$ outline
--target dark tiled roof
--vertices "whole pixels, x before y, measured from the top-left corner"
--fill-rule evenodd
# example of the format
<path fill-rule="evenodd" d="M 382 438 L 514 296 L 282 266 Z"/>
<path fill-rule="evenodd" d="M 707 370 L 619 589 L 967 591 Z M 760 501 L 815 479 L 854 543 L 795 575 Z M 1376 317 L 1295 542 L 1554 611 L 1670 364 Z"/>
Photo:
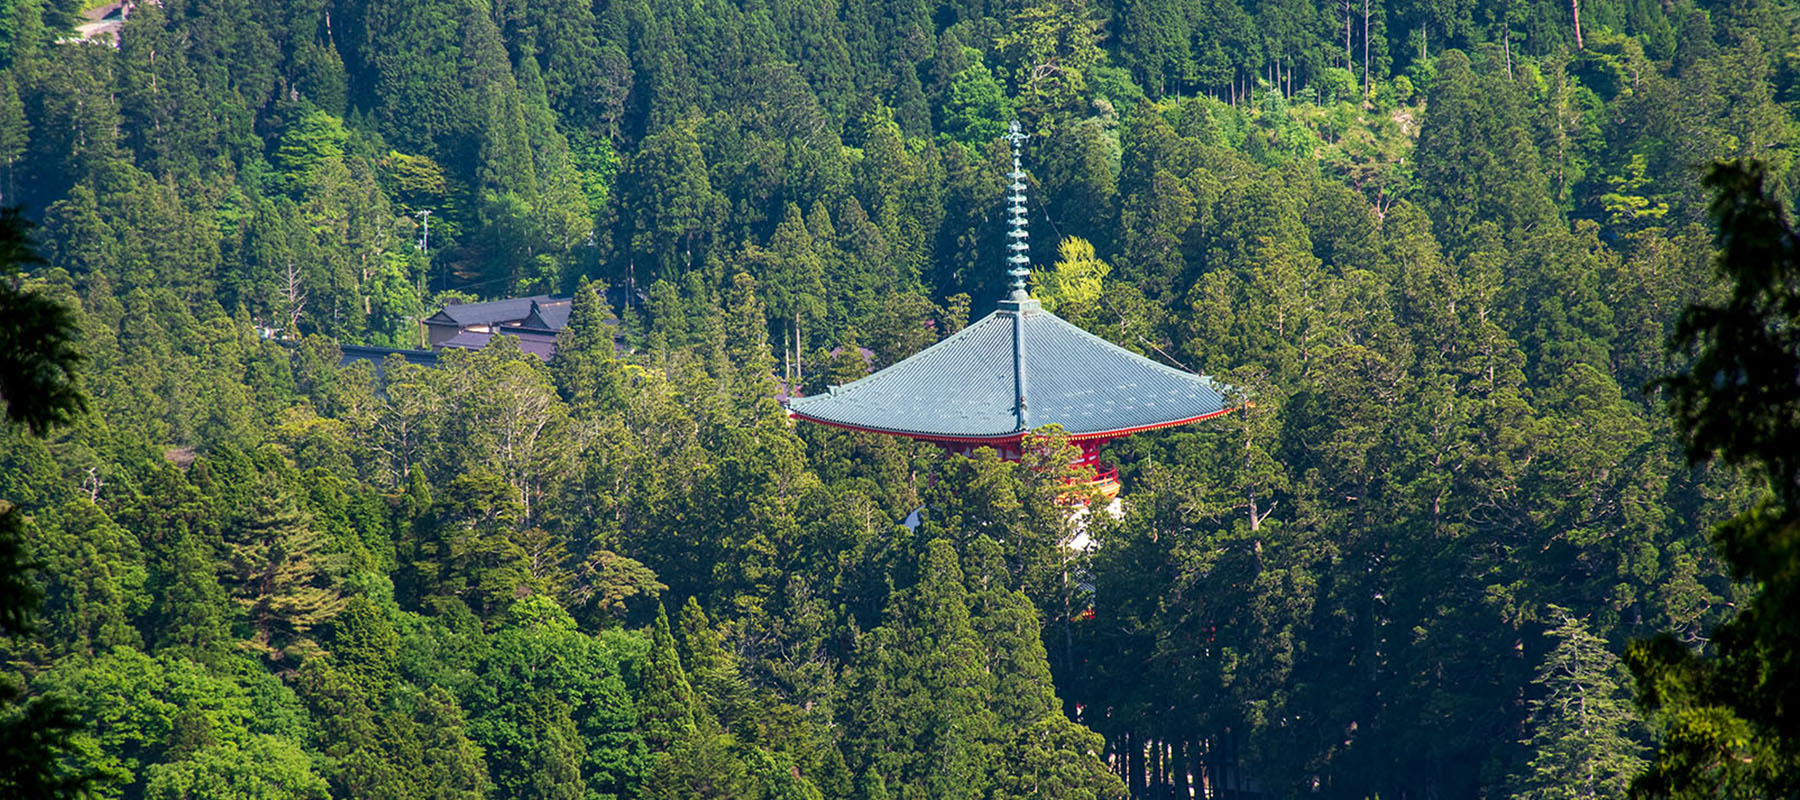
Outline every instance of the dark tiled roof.
<path fill-rule="evenodd" d="M 446 348 L 477 350 L 484 348 L 494 334 L 488 332 L 468 331 L 462 331 L 453 337 L 442 342 L 437 346 L 441 349 Z"/>
<path fill-rule="evenodd" d="M 572 302 L 568 299 L 539 301 L 533 303 L 530 314 L 517 327 L 552 332 L 560 331 L 566 325 L 572 310 Z"/>
<path fill-rule="evenodd" d="M 555 335 L 510 329 L 498 334 L 494 333 L 471 331 L 463 331 L 438 345 L 440 349 L 449 348 L 471 350 L 479 350 L 487 346 L 495 335 L 509 335 L 517 339 L 521 350 L 547 361 L 555 354 Z"/>
<path fill-rule="evenodd" d="M 1000 310 L 944 340 L 888 368 L 824 394 L 792 400 L 788 406 L 796 417 L 829 424 L 926 438 L 1004 438 L 1044 425 L 1059 424 L 1073 436 L 1091 436 L 1179 424 L 1226 411 L 1222 385 L 1204 377 L 1164 366 L 1098 338 L 1027 301 L 1017 310 Z M 1023 382 L 1026 411 L 1020 415 L 1017 400 Z M 1022 371 L 1014 355 L 1023 351 Z"/>
<path fill-rule="evenodd" d="M 370 361 L 375 365 L 378 376 L 383 370 L 383 364 L 389 355 L 399 354 L 409 363 L 429 367 L 436 367 L 438 360 L 438 353 L 431 350 L 404 349 L 355 345 L 340 345 L 341 358 L 339 366 L 347 366 L 356 361 Z"/>
<path fill-rule="evenodd" d="M 442 310 L 425 320 L 426 324 L 454 325 L 458 326 L 487 325 L 524 320 L 531 315 L 534 303 L 568 302 L 568 298 L 553 298 L 547 294 L 529 297 L 513 298 L 482 302 L 446 305 Z"/>
<path fill-rule="evenodd" d="M 555 350 L 555 335 L 528 333 L 516 334 L 521 349 L 525 352 L 537 356 L 541 359 L 547 361 L 553 357 Z"/>

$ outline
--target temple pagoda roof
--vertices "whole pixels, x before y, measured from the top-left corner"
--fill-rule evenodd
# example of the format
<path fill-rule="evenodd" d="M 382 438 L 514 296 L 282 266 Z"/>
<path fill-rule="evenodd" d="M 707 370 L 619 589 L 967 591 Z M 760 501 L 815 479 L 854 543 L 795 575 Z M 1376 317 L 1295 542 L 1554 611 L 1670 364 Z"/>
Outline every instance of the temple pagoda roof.
<path fill-rule="evenodd" d="M 995 312 L 943 340 L 883 370 L 820 395 L 788 400 L 792 417 L 835 426 L 949 443 L 1007 442 L 1043 425 L 1058 424 L 1074 439 L 1110 439 L 1149 429 L 1179 425 L 1226 413 L 1225 388 L 1207 378 L 1159 364 L 1091 334 L 1043 309 L 1029 294 L 1026 185 L 1019 154 L 1025 137 L 1015 121 L 1007 137 L 1013 144 L 1006 263 L 1011 292 Z"/>
<path fill-rule="evenodd" d="M 1074 438 L 1109 438 L 1140 431 L 1189 423 L 1227 412 L 1224 387 L 1205 377 L 1164 366 L 1090 334 L 1029 301 L 1002 303 L 1002 308 L 931 347 L 874 374 L 822 394 L 790 400 L 789 410 L 795 417 L 834 426 L 936 440 L 1008 440 L 1039 426 L 1058 423 Z"/>

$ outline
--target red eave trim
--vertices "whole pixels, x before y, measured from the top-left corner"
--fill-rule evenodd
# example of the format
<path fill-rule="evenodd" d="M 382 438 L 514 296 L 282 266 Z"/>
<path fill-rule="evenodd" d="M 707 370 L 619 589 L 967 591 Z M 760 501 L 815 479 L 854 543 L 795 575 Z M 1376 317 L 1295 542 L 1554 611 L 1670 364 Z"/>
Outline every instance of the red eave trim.
<path fill-rule="evenodd" d="M 791 417 L 842 429 L 896 436 L 934 442 L 997 444 L 1021 440 L 1025 432 L 1015 432 L 990 436 L 962 436 L 920 433 L 855 425 L 822 419 L 789 409 L 788 413 Z M 1218 411 L 1193 417 L 1129 428 L 1072 435 L 1068 436 L 1069 441 L 1122 438 L 1136 433 L 1189 424 L 1221 416 L 1233 412 L 1236 408 L 1226 408 Z"/>
<path fill-rule="evenodd" d="M 1221 416 L 1233 412 L 1236 408 L 1225 408 L 1218 411 L 1189 418 L 1111 431 L 1074 435 L 1067 437 L 1072 441 L 1078 441 L 1105 438 L 1120 438 L 1141 432 L 1189 424 Z"/>

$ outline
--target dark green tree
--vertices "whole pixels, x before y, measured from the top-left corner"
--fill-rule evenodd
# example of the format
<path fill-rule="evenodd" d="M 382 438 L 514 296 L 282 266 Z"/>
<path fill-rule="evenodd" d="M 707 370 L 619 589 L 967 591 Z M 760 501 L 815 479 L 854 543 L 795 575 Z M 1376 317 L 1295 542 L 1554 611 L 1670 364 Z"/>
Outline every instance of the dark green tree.
<path fill-rule="evenodd" d="M 42 436 L 51 426 L 67 425 L 88 406 L 75 376 L 84 358 L 75 344 L 79 336 L 76 318 L 70 308 L 27 286 L 23 273 L 43 262 L 29 232 L 33 226 L 16 207 L 0 210 L 0 311 L 8 322 L 0 328 L 0 402 L 4 402 L 7 420 Z"/>
<path fill-rule="evenodd" d="M 86 399 L 74 377 L 83 358 L 73 344 L 77 337 L 76 318 L 65 306 L 23 285 L 23 271 L 41 261 L 29 236 L 30 226 L 15 207 L 0 211 L 0 315 L 0 395 L 8 422 L 41 436 L 54 426 L 70 424 L 86 407 Z M 85 726 L 69 702 L 54 694 L 27 698 L 21 677 L 8 670 L 0 678 L 0 790 L 22 797 L 60 798 L 85 796 L 109 775 L 97 768 L 73 766 L 62 758 L 72 739 Z M 9 504 L 0 511 L 0 636 L 17 637 L 32 635 L 41 592 L 26 573 L 37 565 L 28 560 L 24 521 L 20 509 Z"/>
<path fill-rule="evenodd" d="M 1421 127 L 1416 157 L 1418 178 L 1428 189 L 1425 200 L 1439 236 L 1452 251 L 1462 252 L 1475 225 L 1489 221 L 1506 233 L 1536 231 L 1557 221 L 1520 89 L 1512 80 L 1489 65 L 1479 71 L 1463 53 L 1453 50 L 1436 59 L 1437 75 L 1433 82 L 1429 114 Z"/>
<path fill-rule="evenodd" d="M 1800 699 L 1800 629 L 1792 610 L 1800 605 L 1800 546 L 1800 387 L 1791 379 L 1800 369 L 1800 243 L 1780 204 L 1767 196 L 1765 168 L 1754 162 L 1717 165 L 1706 182 L 1713 189 L 1718 273 L 1730 286 L 1723 303 L 1694 304 L 1684 311 L 1670 344 L 1688 363 L 1662 383 L 1691 461 L 1715 461 L 1749 470 L 1767 489 L 1752 507 L 1713 528 L 1713 542 L 1736 578 L 1756 585 L 1755 597 L 1711 633 L 1717 652 L 1699 655 L 1669 635 L 1633 644 L 1626 657 L 1637 680 L 1639 701 L 1658 731 L 1659 746 L 1649 771 L 1634 782 L 1634 791 L 1653 797 L 1779 796 L 1800 791 Z"/>

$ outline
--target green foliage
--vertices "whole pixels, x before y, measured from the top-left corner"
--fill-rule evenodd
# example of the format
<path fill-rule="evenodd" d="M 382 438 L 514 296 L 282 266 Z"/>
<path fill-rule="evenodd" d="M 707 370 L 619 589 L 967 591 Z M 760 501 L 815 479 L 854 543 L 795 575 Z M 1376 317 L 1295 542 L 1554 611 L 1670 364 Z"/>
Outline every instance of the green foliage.
<path fill-rule="evenodd" d="M 548 599 L 536 596 L 514 605 L 503 627 L 495 633 L 479 663 L 470 665 L 480 680 L 466 694 L 470 737 L 480 748 L 462 744 L 459 759 L 444 761 L 440 768 L 478 777 L 483 757 L 496 790 L 511 794 L 560 797 L 572 793 L 618 794 L 637 784 L 644 769 L 644 745 L 633 695 L 625 689 L 622 644 L 641 654 L 642 641 L 601 640 L 576 630 L 573 619 Z M 479 784 L 466 781 L 461 785 L 479 788 Z"/>
<path fill-rule="evenodd" d="M 1441 237 L 1455 250 L 1481 223 L 1491 223 L 1504 232 L 1527 231 L 1545 224 L 1553 216 L 1538 152 L 1532 141 L 1521 90 L 1503 74 L 1477 72 L 1466 55 L 1454 50 L 1436 59 L 1437 73 L 1428 103 L 1431 111 L 1420 131 L 1417 158 L 1419 180 L 1430 189 L 1426 202 Z"/>
<path fill-rule="evenodd" d="M 138 3 L 117 41 L 75 42 L 76 2 L 0 1 L 0 194 L 29 211 L 13 220 L 0 394 L 14 423 L 0 442 L 12 568 L 0 569 L 0 652 L 11 681 L 29 781 L 116 775 L 100 795 L 412 797 L 1160 797 L 1231 793 L 1462 797 L 1536 792 L 1584 760 L 1612 793 L 1630 740 L 1566 735 L 1572 718 L 1539 700 L 1602 683 L 1598 651 L 1663 628 L 1675 638 L 1635 651 L 1665 741 L 1653 790 L 1694 775 L 1778 795 L 1792 769 L 1781 696 L 1788 599 L 1780 587 L 1793 444 L 1782 438 L 1792 325 L 1738 322 L 1783 315 L 1785 276 L 1741 296 L 1708 280 L 1704 163 L 1760 158 L 1765 193 L 1785 200 L 1796 186 L 1794 1 L 1582 3 L 1579 35 L 1566 3 L 992 2 L 433 0 Z M 1002 292 L 1000 209 L 1012 153 L 995 139 L 1015 114 L 1027 125 L 1036 291 L 1059 315 L 1158 362 L 1216 376 L 1236 410 L 1217 421 L 1110 442 L 1101 458 L 1122 470 L 1119 514 L 1069 515 L 1076 447 L 1051 429 L 1027 438 L 1021 461 L 787 422 L 773 396 L 851 381 L 960 331 Z M 438 302 L 537 293 L 574 294 L 555 358 L 544 364 L 504 335 L 483 351 L 341 366 L 342 344 L 412 347 Z M 1538 635 L 1573 616 L 1587 627 L 1573 684 Z M 1688 383 L 1637 390 L 1671 368 L 1661 342 L 1676 332 L 1701 349 Z M 1738 514 L 1718 553 L 1698 531 Z M 1785 250 L 1763 245 L 1740 263 L 1784 264 Z M 1684 442 L 1725 457 L 1684 469 Z M 659 626 L 654 605 L 688 601 Z"/>
<path fill-rule="evenodd" d="M 14 685 L 0 685 L 0 700 L 8 704 L 0 714 L 0 752 L 7 755 L 5 768 L 0 769 L 0 789 L 14 796 L 51 798 L 84 796 L 114 776 L 101 769 L 70 769 L 62 757 L 84 724 L 70 703 L 55 695 L 19 701 L 19 688 Z"/>
<path fill-rule="evenodd" d="M 646 742 L 654 749 L 664 751 L 696 732 L 696 716 L 698 709 L 672 634 L 666 611 L 659 605 L 652 633 L 650 652 L 640 679 L 641 715 L 644 725 Z"/>
<path fill-rule="evenodd" d="M 321 172 L 334 162 L 342 162 L 349 136 L 341 120 L 322 111 L 315 110 L 301 117 L 284 133 L 272 158 L 272 166 L 279 171 L 281 182 L 279 188 L 297 197 L 303 195 L 307 189 L 325 177 Z"/>
<path fill-rule="evenodd" d="M 293 655 L 316 646 L 307 634 L 343 609 L 345 601 L 337 585 L 340 571 L 327 551 L 325 538 L 292 497 L 278 491 L 254 497 L 244 519 L 224 536 L 229 552 L 227 575 L 238 603 L 244 607 L 253 631 L 249 643 L 278 659 L 282 653 Z"/>
<path fill-rule="evenodd" d="M 1547 798 L 1592 797 L 1625 797 L 1628 784 L 1645 766 L 1635 729 L 1640 725 L 1615 678 L 1619 665 L 1618 658 L 1576 618 L 1568 615 L 1550 634 L 1557 642 L 1539 669 L 1533 685 L 1545 694 L 1532 702 L 1524 743 L 1532 757 L 1511 788 L 1512 797 Z"/>
<path fill-rule="evenodd" d="M 306 755 L 291 743 L 267 736 L 256 736 L 243 747 L 233 744 L 217 745 L 200 750 L 186 760 L 154 767 L 143 797 L 155 800 L 226 800 L 232 798 L 252 797 L 273 800 L 323 800 L 330 797 L 326 783 L 311 772 L 311 764 Z"/>
<path fill-rule="evenodd" d="M 1800 467 L 1791 448 L 1800 428 L 1792 376 L 1800 355 L 1792 324 L 1800 313 L 1795 277 L 1800 276 L 1799 240 L 1780 204 L 1766 196 L 1764 167 L 1757 163 L 1718 164 L 1707 180 L 1717 194 L 1711 209 L 1717 224 L 1717 272 L 1730 286 L 1724 304 L 1697 303 L 1684 310 L 1670 344 L 1690 360 L 1663 383 L 1692 461 L 1716 461 L 1752 471 L 1766 490 L 1754 505 L 1713 528 L 1713 543 L 1736 578 L 1756 585 L 1756 595 L 1712 632 L 1717 651 L 1697 654 L 1669 635 L 1634 643 L 1627 657 L 1638 684 L 1639 702 L 1657 725 L 1660 746 L 1650 770 L 1634 784 L 1634 792 L 1656 797 L 1779 795 L 1794 792 L 1800 765 L 1791 696 L 1800 662 L 1795 658 L 1796 531 L 1800 531 Z"/>
<path fill-rule="evenodd" d="M 1017 108 L 1032 124 L 1034 132 L 1047 133 L 1057 124 L 1080 112 L 1088 91 L 1087 75 L 1103 62 L 1104 53 L 1098 46 L 1101 25 L 1083 0 L 1059 0 L 1025 6 L 1009 19 L 1009 29 L 993 41 L 1002 67 L 1010 70 L 1011 82 L 1018 96 Z"/>
<path fill-rule="evenodd" d="M 1104 293 L 1103 282 L 1111 272 L 1111 266 L 1096 257 L 1092 244 L 1076 237 L 1067 237 L 1058 244 L 1059 259 L 1049 272 L 1040 272 L 1033 275 L 1032 294 L 1041 300 L 1045 308 L 1071 321 L 1082 324 L 1098 317 L 1099 311 L 1097 307 Z"/>
<path fill-rule="evenodd" d="M 884 625 L 865 634 L 858 640 L 858 678 L 852 686 L 847 727 L 862 733 L 852 742 L 852 766 L 881 774 L 904 795 L 943 797 L 980 797 L 994 780 L 989 768 L 999 733 L 999 721 L 987 702 L 993 691 L 993 678 L 984 667 L 982 649 L 970 622 L 966 588 L 956 552 L 946 540 L 933 540 L 918 566 L 921 582 L 892 606 Z"/>
<path fill-rule="evenodd" d="M 5 402 L 6 419 L 40 436 L 53 426 L 67 425 L 86 408 L 87 399 L 74 378 L 84 359 L 75 344 L 78 336 L 76 318 L 66 306 L 24 285 L 22 273 L 42 262 L 30 238 L 31 223 L 22 216 L 18 207 L 0 209 L 0 312 L 8 321 L 0 330 L 0 400 Z"/>
<path fill-rule="evenodd" d="M 947 137 L 971 148 L 984 146 L 1000 138 L 1012 116 L 1011 104 L 1002 86 L 985 66 L 975 62 L 954 76 L 942 112 L 941 127 Z"/>
<path fill-rule="evenodd" d="M 86 396 L 76 387 L 75 372 L 84 358 L 73 346 L 77 321 L 67 308 L 39 292 L 22 288 L 22 271 L 43 262 L 28 234 L 30 226 L 16 207 L 0 210 L 0 309 L 8 318 L 0 324 L 0 401 L 5 402 L 7 421 L 41 437 L 53 426 L 69 423 L 86 408 Z M 24 678 L 10 669 L 0 673 L 0 765 L 0 791 L 22 797 L 60 798 L 85 796 L 118 774 L 104 766 L 71 763 L 66 755 L 87 731 L 73 703 L 58 692 L 43 692 L 27 697 Z M 48 564 L 31 560 L 22 510 L 8 502 L 0 506 L 0 612 L 0 641 L 7 650 L 30 645 L 28 637 L 39 629 L 35 616 L 44 593 L 27 574 Z M 102 565 L 97 565 L 101 610 L 79 609 L 78 635 L 97 628 L 98 639 L 118 639 L 127 635 L 119 626 L 128 599 L 120 595 L 133 582 L 129 565 L 122 583 L 109 585 Z M 74 615 L 56 615 L 58 623 Z"/>
<path fill-rule="evenodd" d="M 147 572 L 139 542 L 89 501 L 75 500 L 65 505 L 52 528 L 49 520 L 41 520 L 38 528 L 39 560 L 49 579 L 43 610 L 55 627 L 43 631 L 50 641 L 71 651 L 88 654 L 118 646 L 140 646 L 139 635 L 130 622 L 148 609 Z"/>

